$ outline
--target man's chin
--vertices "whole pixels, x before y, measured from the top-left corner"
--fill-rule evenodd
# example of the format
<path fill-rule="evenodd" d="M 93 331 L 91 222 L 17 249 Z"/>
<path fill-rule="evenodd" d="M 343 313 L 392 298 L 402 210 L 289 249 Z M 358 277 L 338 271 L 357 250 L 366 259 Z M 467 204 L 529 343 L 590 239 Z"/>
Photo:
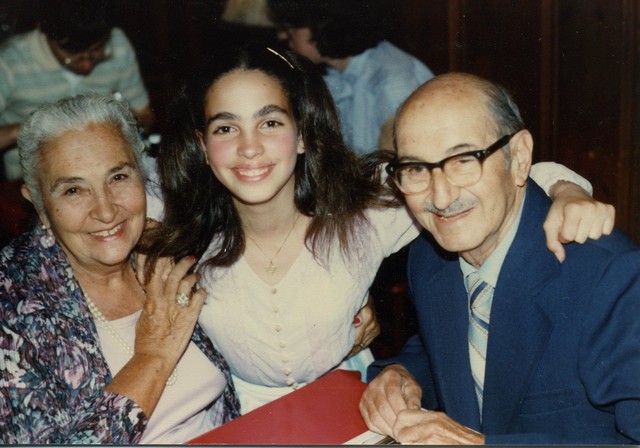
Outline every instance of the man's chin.
<path fill-rule="evenodd" d="M 460 253 L 467 252 L 476 248 L 478 245 L 466 239 L 465 239 L 464 235 L 458 234 L 443 235 L 434 233 L 433 236 L 437 243 L 444 249 L 449 252 L 456 253 Z"/>

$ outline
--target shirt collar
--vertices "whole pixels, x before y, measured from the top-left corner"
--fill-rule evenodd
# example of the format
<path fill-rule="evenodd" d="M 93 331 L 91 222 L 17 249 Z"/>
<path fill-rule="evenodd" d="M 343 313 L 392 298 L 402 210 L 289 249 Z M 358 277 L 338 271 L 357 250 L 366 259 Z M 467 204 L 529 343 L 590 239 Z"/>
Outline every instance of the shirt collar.
<path fill-rule="evenodd" d="M 38 64 L 47 69 L 52 70 L 62 70 L 64 69 L 53 53 L 48 43 L 46 35 L 36 28 L 29 37 L 34 59 Z"/>
<path fill-rule="evenodd" d="M 330 87 L 333 99 L 337 101 L 354 95 L 353 86 L 362 74 L 369 63 L 370 54 L 375 47 L 366 50 L 359 54 L 352 56 L 343 73 L 329 65 L 327 68 L 325 80 Z"/>

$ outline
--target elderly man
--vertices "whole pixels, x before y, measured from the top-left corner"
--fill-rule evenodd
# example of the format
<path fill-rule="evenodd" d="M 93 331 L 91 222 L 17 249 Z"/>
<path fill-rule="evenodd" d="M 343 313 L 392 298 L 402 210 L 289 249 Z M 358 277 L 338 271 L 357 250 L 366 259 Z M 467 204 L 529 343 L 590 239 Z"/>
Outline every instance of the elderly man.
<path fill-rule="evenodd" d="M 566 246 L 566 259 L 562 264 L 545 248 L 543 223 L 551 202 L 529 177 L 533 143 L 511 98 L 501 87 L 471 75 L 451 73 L 434 78 L 413 93 L 399 111 L 394 132 L 398 159 L 387 168 L 416 218 L 429 233 L 411 244 L 408 272 L 411 292 L 417 310 L 419 331 L 396 358 L 377 363 L 372 369 L 383 369 L 367 388 L 359 408 L 371 430 L 392 435 L 397 441 L 435 444 L 640 443 L 640 253 L 635 245 L 617 230 L 599 240 Z"/>

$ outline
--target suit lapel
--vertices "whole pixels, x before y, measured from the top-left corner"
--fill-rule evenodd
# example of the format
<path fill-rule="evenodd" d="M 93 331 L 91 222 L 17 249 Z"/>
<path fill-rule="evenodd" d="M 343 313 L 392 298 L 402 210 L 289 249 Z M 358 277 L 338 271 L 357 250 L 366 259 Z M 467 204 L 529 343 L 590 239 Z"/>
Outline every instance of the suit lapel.
<path fill-rule="evenodd" d="M 494 296 L 492 308 L 484 389 L 483 430 L 489 433 L 504 433 L 517 413 L 539 359 L 545 348 L 551 332 L 551 322 L 535 301 L 535 297 L 522 286 L 506 285 Z"/>
<path fill-rule="evenodd" d="M 428 321 L 425 327 L 428 333 L 434 335 L 433 340 L 446 346 L 431 346 L 430 352 L 441 396 L 439 401 L 446 404 L 445 412 L 453 419 L 474 429 L 480 429 L 480 416 L 471 375 L 467 342 L 468 320 L 467 297 L 458 260 L 446 262 L 441 271 L 437 272 L 426 286 L 430 300 L 428 307 Z"/>
<path fill-rule="evenodd" d="M 518 412 L 539 359 L 545 348 L 551 332 L 551 321 L 537 302 L 540 290 L 559 273 L 559 264 L 553 255 L 547 250 L 542 225 L 548 209 L 548 199 L 537 186 L 530 182 L 520 227 L 501 269 L 492 305 L 484 390 L 483 431 L 490 433 L 504 433 Z"/>

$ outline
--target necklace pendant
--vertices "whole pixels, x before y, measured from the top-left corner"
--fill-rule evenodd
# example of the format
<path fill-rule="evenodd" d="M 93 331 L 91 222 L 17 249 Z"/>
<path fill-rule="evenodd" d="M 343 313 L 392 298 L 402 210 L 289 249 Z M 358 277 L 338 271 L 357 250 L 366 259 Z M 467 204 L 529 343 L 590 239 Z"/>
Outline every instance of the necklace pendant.
<path fill-rule="evenodd" d="M 265 271 L 271 274 L 275 273 L 277 269 L 277 268 L 276 264 L 275 266 L 272 260 L 270 260 L 269 265 L 265 267 Z"/>

